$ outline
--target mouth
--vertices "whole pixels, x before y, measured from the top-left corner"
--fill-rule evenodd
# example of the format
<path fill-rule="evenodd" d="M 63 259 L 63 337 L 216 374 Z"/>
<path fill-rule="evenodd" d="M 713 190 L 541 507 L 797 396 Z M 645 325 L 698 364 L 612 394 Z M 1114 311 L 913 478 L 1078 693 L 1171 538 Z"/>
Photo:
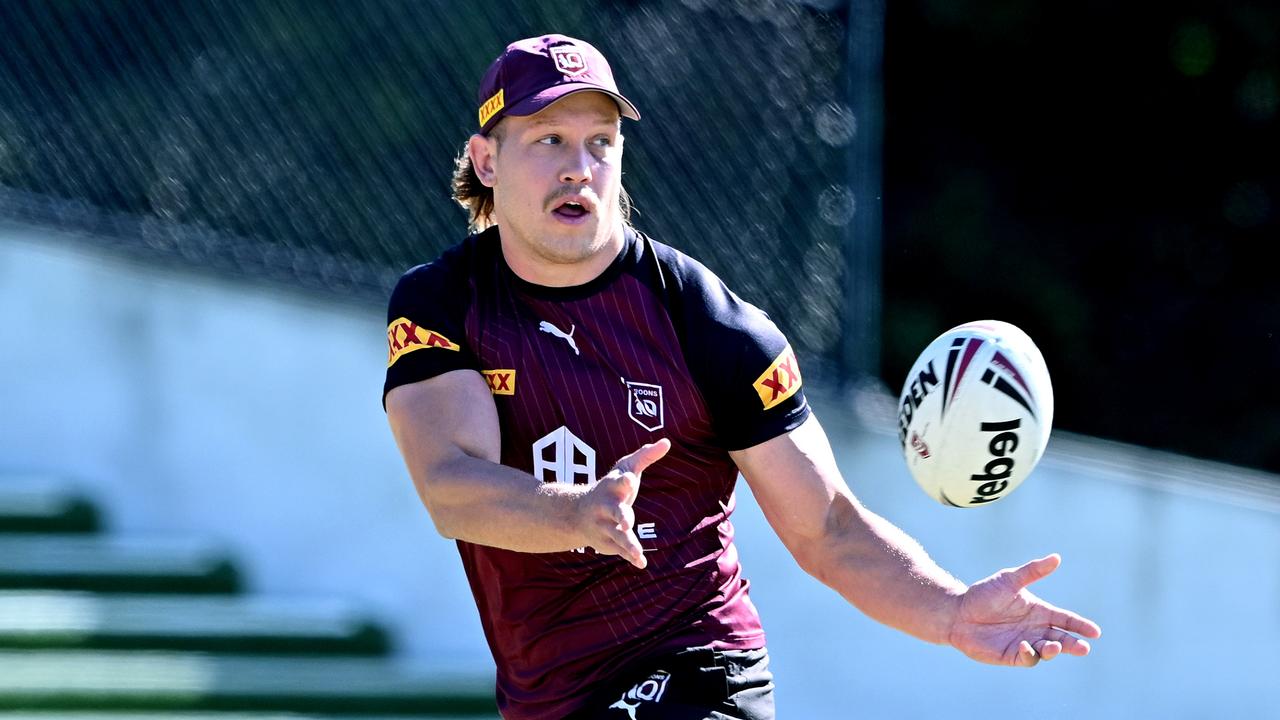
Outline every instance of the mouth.
<path fill-rule="evenodd" d="M 585 197 L 574 195 L 561 198 L 551 210 L 551 214 L 558 220 L 567 224 L 579 224 L 585 221 L 594 210 L 594 204 Z"/>

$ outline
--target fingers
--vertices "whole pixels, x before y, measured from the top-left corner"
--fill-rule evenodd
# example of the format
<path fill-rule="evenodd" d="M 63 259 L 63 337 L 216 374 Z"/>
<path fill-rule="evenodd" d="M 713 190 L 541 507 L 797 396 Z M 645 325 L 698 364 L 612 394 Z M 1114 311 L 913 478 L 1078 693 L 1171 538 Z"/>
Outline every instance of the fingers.
<path fill-rule="evenodd" d="M 634 515 L 629 507 L 624 507 L 606 517 L 599 518 L 595 530 L 597 538 L 589 544 L 593 549 L 602 554 L 619 556 L 641 570 L 647 567 L 647 560 L 642 547 L 634 531 Z"/>
<path fill-rule="evenodd" d="M 1041 660 L 1051 660 L 1057 656 L 1063 649 L 1063 645 L 1059 642 L 1051 640 L 1041 640 L 1031 645 Z"/>
<path fill-rule="evenodd" d="M 667 453 L 671 446 L 670 440 L 663 438 L 656 442 L 647 444 L 620 459 L 614 467 L 623 473 L 633 473 L 639 475 L 653 463 L 660 459 Z"/>
<path fill-rule="evenodd" d="M 1018 588 L 1023 588 L 1046 577 L 1059 567 L 1061 563 L 1061 556 L 1055 553 L 1045 557 L 1031 561 L 1015 569 L 1009 571 L 1011 578 Z"/>
<path fill-rule="evenodd" d="M 635 520 L 633 506 L 639 491 L 641 473 L 669 451 L 672 442 L 665 438 L 656 442 L 647 444 L 620 459 L 611 471 L 592 492 L 600 499 L 595 502 L 595 532 L 598 538 L 592 547 L 603 554 L 618 555 L 640 569 L 647 568 L 647 561 L 642 547 L 634 531 Z"/>
<path fill-rule="evenodd" d="M 608 537 L 619 552 L 608 554 L 617 554 L 639 569 L 644 569 L 647 565 L 647 559 L 636 535 L 629 527 L 624 530 L 620 524 L 607 530 Z"/>
<path fill-rule="evenodd" d="M 629 505 L 634 501 L 638 493 L 641 473 L 652 464 L 664 456 L 671 447 L 671 442 L 664 438 L 656 442 L 647 444 L 620 459 L 609 474 L 602 480 L 614 482 L 607 483 L 622 503 Z"/>
<path fill-rule="evenodd" d="M 1048 661 L 1053 659 L 1059 655 L 1063 648 L 1062 644 L 1056 641 L 1043 639 L 1037 640 L 1034 644 L 1025 640 L 1020 641 L 1013 665 L 1023 667 L 1033 667 L 1042 660 Z"/>
<path fill-rule="evenodd" d="M 1081 639 L 1072 635 L 1068 635 L 1061 641 L 1062 651 L 1070 655 L 1083 657 L 1089 654 L 1091 650 L 1091 645 L 1087 640 Z"/>
<path fill-rule="evenodd" d="M 1050 625 L 1088 638 L 1096 639 L 1101 637 L 1101 628 L 1096 623 L 1073 612 L 1045 604 L 1050 611 Z"/>
<path fill-rule="evenodd" d="M 621 472 L 615 471 L 601 480 L 599 492 L 609 494 L 620 507 L 630 507 L 638 495 L 640 484 L 640 475 L 629 472 Z"/>
<path fill-rule="evenodd" d="M 1016 658 L 1014 664 L 1023 667 L 1031 667 L 1037 664 L 1039 659 L 1037 653 L 1029 642 L 1024 640 L 1019 643 Z"/>
<path fill-rule="evenodd" d="M 1089 654 L 1091 647 L 1087 641 L 1057 629 L 1050 628 L 1042 638 L 1033 641 L 1023 640 L 1019 642 L 1013 664 L 1019 666 L 1029 667 L 1037 664 L 1042 660 L 1046 661 L 1051 660 L 1063 653 L 1076 656 L 1084 656 Z"/>
<path fill-rule="evenodd" d="M 642 547 L 634 531 L 635 520 L 634 511 L 630 506 L 624 506 L 619 509 L 619 517 L 618 522 L 607 529 L 614 543 L 624 551 L 620 555 L 638 568 L 644 569 L 647 563 Z"/>
<path fill-rule="evenodd" d="M 588 505 L 590 509 L 585 517 L 586 544 L 602 554 L 620 556 L 641 570 L 648 566 L 642 547 L 634 531 L 635 513 L 632 506 L 639 488 L 639 477 L 633 474 L 627 473 L 604 479 L 589 493 L 593 496 Z"/>

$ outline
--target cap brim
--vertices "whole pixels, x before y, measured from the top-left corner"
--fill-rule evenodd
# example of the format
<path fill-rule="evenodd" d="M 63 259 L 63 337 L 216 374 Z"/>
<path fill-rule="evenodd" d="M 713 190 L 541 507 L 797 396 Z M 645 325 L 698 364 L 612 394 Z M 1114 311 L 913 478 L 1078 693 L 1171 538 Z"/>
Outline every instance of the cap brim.
<path fill-rule="evenodd" d="M 594 84 L 582 83 L 563 83 L 544 90 L 522 100 L 506 109 L 503 115 L 524 116 L 533 115 L 558 100 L 573 94 L 589 91 L 599 92 L 613 98 L 618 105 L 621 116 L 636 121 L 640 120 L 640 113 L 632 103 L 622 95 Z"/>

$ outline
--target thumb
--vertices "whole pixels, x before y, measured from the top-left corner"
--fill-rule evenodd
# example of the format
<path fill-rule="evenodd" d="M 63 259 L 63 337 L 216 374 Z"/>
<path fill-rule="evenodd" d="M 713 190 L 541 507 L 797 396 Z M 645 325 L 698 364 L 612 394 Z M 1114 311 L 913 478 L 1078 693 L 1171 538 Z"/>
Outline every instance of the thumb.
<path fill-rule="evenodd" d="M 647 444 L 620 459 L 615 465 L 616 469 L 623 473 L 631 473 L 639 475 L 652 464 L 663 457 L 670 449 L 671 443 L 668 439 L 664 438 L 656 442 Z"/>
<path fill-rule="evenodd" d="M 1031 561 L 1011 571 L 1011 578 L 1018 588 L 1023 588 L 1048 576 L 1061 565 L 1061 556 L 1055 553 L 1042 558 Z"/>

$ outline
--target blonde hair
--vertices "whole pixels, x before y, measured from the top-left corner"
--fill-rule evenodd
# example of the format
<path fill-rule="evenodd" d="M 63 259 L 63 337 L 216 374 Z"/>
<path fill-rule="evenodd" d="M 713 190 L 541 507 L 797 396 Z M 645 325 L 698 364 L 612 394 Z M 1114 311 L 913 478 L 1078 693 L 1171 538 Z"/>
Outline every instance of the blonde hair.
<path fill-rule="evenodd" d="M 493 217 L 494 203 L 494 193 L 492 188 L 483 184 L 474 169 L 468 150 L 468 143 L 464 142 L 461 151 L 455 160 L 452 181 L 452 198 L 468 213 L 468 229 L 473 232 L 480 232 L 495 224 Z M 633 203 L 625 188 L 620 187 L 619 198 L 619 209 L 623 222 L 629 226 Z M 504 139 L 500 123 L 489 134 L 497 139 L 500 147 Z"/>

